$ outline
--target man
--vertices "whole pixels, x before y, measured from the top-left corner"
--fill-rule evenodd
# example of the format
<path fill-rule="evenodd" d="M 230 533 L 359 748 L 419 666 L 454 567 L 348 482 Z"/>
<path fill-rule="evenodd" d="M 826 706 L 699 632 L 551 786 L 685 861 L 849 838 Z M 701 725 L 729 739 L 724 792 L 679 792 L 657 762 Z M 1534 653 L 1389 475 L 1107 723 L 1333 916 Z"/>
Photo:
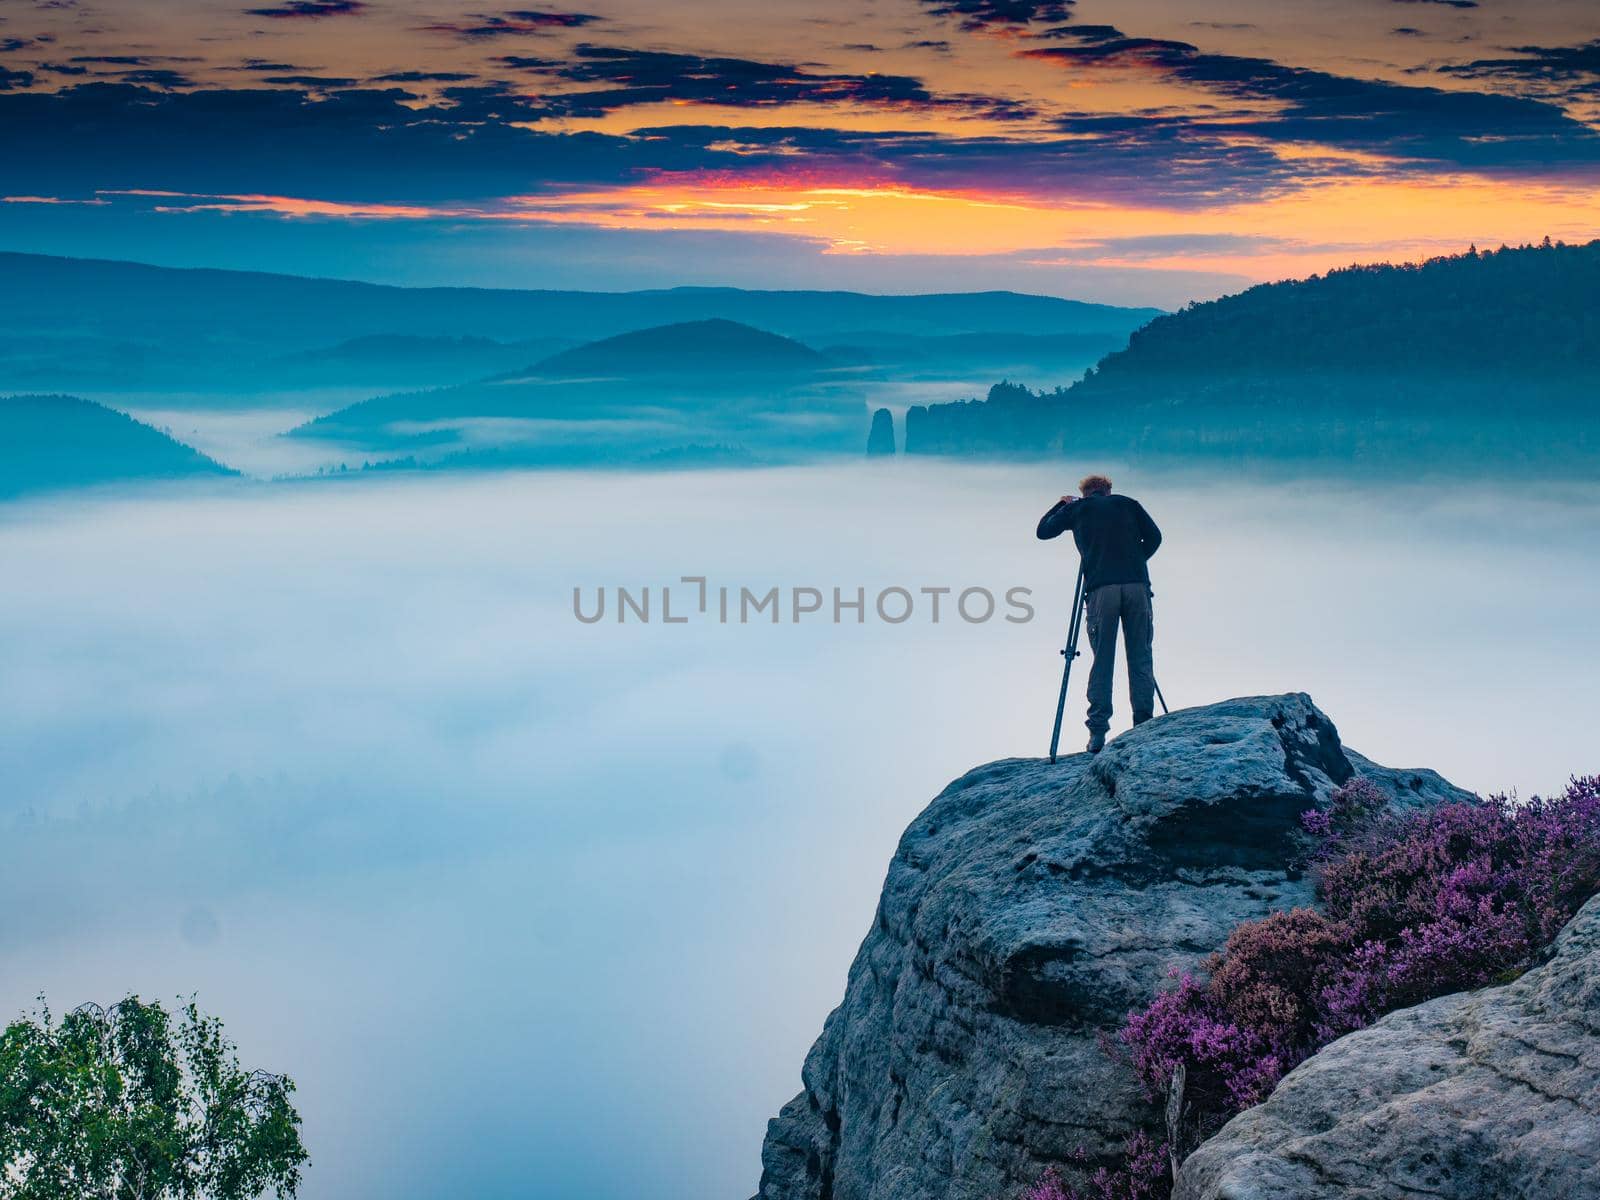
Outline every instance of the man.
<path fill-rule="evenodd" d="M 1128 662 L 1130 698 L 1135 726 L 1152 718 L 1154 699 L 1152 591 L 1146 562 L 1160 546 L 1163 535 L 1143 507 L 1131 497 L 1112 494 L 1112 481 L 1101 475 L 1091 475 L 1080 481 L 1080 497 L 1065 496 L 1038 522 L 1037 537 L 1050 540 L 1071 529 L 1082 560 L 1085 578 L 1088 635 L 1094 658 L 1088 684 L 1088 752 L 1095 755 L 1103 749 L 1112 713 L 1112 693 L 1118 625 L 1122 627 Z"/>

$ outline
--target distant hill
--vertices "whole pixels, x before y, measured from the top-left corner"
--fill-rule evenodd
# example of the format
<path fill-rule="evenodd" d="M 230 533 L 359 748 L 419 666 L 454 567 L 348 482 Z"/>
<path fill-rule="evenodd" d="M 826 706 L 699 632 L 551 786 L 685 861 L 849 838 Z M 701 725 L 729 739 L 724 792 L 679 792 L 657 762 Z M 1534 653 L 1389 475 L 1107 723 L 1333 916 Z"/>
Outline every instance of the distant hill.
<path fill-rule="evenodd" d="M 855 375 L 795 340 L 732 321 L 713 318 L 630 332 L 567 350 L 524 369 L 464 385 L 383 395 L 331 412 L 291 431 L 291 436 L 335 441 L 367 451 L 416 455 L 426 466 L 468 452 L 480 463 L 494 450 L 501 460 L 572 465 L 627 462 L 690 445 L 739 445 L 769 457 L 842 450 L 858 441 L 866 416 L 865 400 Z"/>
<path fill-rule="evenodd" d="M 1036 334 L 993 332 L 949 334 L 929 337 L 867 330 L 853 335 L 850 342 L 830 342 L 817 347 L 828 359 L 840 365 L 881 368 L 903 374 L 969 374 L 980 371 L 1024 372 L 1037 377 L 1077 376 L 1107 352 L 1107 338 L 1101 333 Z"/>
<path fill-rule="evenodd" d="M 491 339 L 476 337 L 426 337 L 411 335 L 390 334 L 386 335 L 371 335 L 349 339 L 332 346 L 322 347 L 286 356 L 281 361 L 288 363 L 360 362 L 402 360 L 407 361 L 471 357 L 488 351 L 503 350 L 504 345 Z"/>
<path fill-rule="evenodd" d="M 572 347 L 571 338 L 532 338 L 509 343 L 481 337 L 463 336 L 432 337 L 402 334 L 376 334 L 347 339 L 336 344 L 283 355 L 256 368 L 257 379 L 280 386 L 358 384 L 369 386 L 425 386 L 464 382 L 516 369 L 535 359 Z"/>
<path fill-rule="evenodd" d="M 102 405 L 74 397 L 57 395 L 0 396 L 0 500 L 33 492 L 127 481 L 231 475 L 235 472 L 155 429 Z"/>
<path fill-rule="evenodd" d="M 723 380 L 729 375 L 798 375 L 826 369 L 830 364 L 821 354 L 794 340 L 732 321 L 719 318 L 661 326 L 622 334 L 559 353 L 533 366 L 528 373 L 549 378 L 611 377 L 646 378 L 673 376 L 696 381 Z"/>
<path fill-rule="evenodd" d="M 735 320 L 814 346 L 827 343 L 874 344 L 879 337 L 938 337 L 967 334 L 1082 335 L 1101 339 L 1100 353 L 1116 348 L 1157 312 L 1006 292 L 893 296 L 840 292 L 683 288 L 620 293 L 472 288 L 412 288 L 241 271 L 167 268 L 131 263 L 0 252 L 0 387 L 74 387 L 80 375 L 97 387 L 140 388 L 181 384 L 238 390 L 275 387 L 284 358 L 375 337 L 488 340 L 511 344 L 540 338 L 582 343 L 675 322 Z M 507 370 L 535 361 L 536 354 L 484 371 Z M 321 359 L 342 372 L 349 354 Z M 434 383 L 420 378 L 394 384 Z"/>
<path fill-rule="evenodd" d="M 255 272 L 160 267 L 136 263 L 0 252 L 0 274 L 10 285 L 0 296 L 0 328 L 73 328 L 150 335 L 192 325 L 239 340 L 260 340 L 267 334 L 298 345 L 282 347 L 284 352 L 372 334 L 481 337 L 511 341 L 536 336 L 594 339 L 671 322 L 719 318 L 740 321 L 806 341 L 863 330 L 934 335 L 965 332 L 1052 333 L 1087 332 L 1128 333 L 1158 313 L 1006 291 L 895 296 L 839 291 L 773 291 L 696 287 L 617 292 L 439 287 L 413 288 Z"/>
<path fill-rule="evenodd" d="M 1001 388 L 991 402 L 914 408 L 908 416 L 909 452 L 1001 454 L 1076 452 L 1392 457 L 1415 453 L 1533 458 L 1594 456 L 1600 444 L 1600 241 L 1583 246 L 1545 245 L 1436 259 L 1422 264 L 1358 266 L 1299 281 L 1270 284 L 1154 320 L 1071 388 L 1045 395 Z"/>

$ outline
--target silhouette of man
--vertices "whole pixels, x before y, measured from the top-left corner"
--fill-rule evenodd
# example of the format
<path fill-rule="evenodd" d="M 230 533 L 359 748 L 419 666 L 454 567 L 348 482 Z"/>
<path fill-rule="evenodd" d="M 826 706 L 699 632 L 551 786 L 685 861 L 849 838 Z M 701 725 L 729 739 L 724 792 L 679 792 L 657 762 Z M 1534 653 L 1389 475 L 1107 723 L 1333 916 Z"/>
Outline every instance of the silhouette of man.
<path fill-rule="evenodd" d="M 1129 692 L 1135 726 L 1152 717 L 1154 697 L 1152 596 L 1147 561 L 1161 545 L 1162 533 L 1143 507 L 1131 497 L 1112 494 L 1112 481 L 1103 475 L 1088 475 L 1079 485 L 1081 497 L 1065 496 L 1041 518 L 1037 530 L 1038 539 L 1047 541 L 1071 529 L 1085 572 L 1087 627 L 1093 658 L 1088 685 L 1088 753 L 1101 752 L 1111 719 L 1117 631 L 1120 623 L 1128 660 Z"/>

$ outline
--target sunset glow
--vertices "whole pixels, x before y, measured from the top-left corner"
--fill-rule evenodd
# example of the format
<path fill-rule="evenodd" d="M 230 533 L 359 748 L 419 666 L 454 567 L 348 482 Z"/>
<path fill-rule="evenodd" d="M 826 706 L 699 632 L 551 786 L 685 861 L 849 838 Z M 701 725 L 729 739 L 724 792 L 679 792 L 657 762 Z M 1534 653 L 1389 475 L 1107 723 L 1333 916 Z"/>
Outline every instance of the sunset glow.
<path fill-rule="evenodd" d="M 601 247 L 619 235 L 650 246 L 653 282 L 677 260 L 683 278 L 751 282 L 739 270 L 826 279 L 831 263 L 872 258 L 886 275 L 945 258 L 1006 285 L 1073 295 L 1110 282 L 1168 304 L 1236 284 L 1361 260 L 1415 257 L 1485 244 L 1600 234 L 1600 151 L 1592 45 L 1600 36 L 1582 5 L 1553 0 L 1509 10 L 1357 0 L 1334 19 L 1321 7 L 1215 0 L 1203 14 L 1161 2 L 994 5 L 893 0 L 860 12 L 833 4 L 781 11 L 734 1 L 678 17 L 623 0 L 580 10 L 482 11 L 471 5 L 290 5 L 197 15 L 190 6 L 147 0 L 94 16 L 69 5 L 8 13 L 0 44 L 0 104 L 10 172 L 0 237 L 15 248 L 51 248 L 88 229 L 129 257 L 156 245 L 178 262 L 202 223 L 224 217 L 236 260 L 257 264 L 331 223 L 346 228 L 351 255 L 381 228 L 421 250 L 441 237 L 495 237 L 510 262 L 546 261 L 550 236 Z M 384 277 L 388 252 L 363 273 Z"/>

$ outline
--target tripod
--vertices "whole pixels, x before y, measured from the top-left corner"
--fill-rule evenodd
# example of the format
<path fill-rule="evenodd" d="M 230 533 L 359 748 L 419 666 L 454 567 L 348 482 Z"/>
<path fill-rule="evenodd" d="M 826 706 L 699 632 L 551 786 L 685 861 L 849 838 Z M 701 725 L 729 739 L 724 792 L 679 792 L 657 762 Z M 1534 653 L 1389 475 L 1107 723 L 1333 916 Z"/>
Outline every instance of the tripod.
<path fill-rule="evenodd" d="M 1066 645 L 1060 652 L 1065 659 L 1063 675 L 1050 745 L 1049 762 L 1055 764 L 1058 758 L 1058 750 L 1065 705 L 1073 661 L 1082 654 L 1078 648 L 1086 604 L 1086 582 L 1084 569 L 1080 561 L 1075 585 L 1070 628 Z M 1154 690 L 1164 714 L 1170 712 L 1157 682 Z"/>

